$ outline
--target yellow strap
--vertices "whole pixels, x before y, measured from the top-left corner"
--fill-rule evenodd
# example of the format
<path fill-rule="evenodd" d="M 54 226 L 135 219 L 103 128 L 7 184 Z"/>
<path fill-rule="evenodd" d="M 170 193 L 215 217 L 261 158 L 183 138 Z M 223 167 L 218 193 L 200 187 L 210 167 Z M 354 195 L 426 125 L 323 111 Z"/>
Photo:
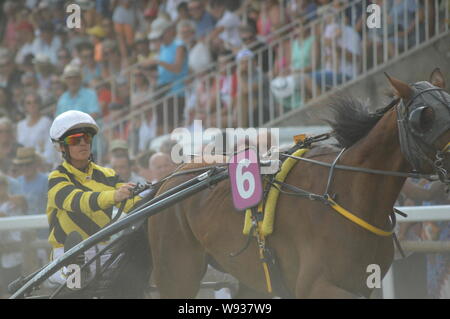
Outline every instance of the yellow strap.
<path fill-rule="evenodd" d="M 377 235 L 382 236 L 389 236 L 393 234 L 393 230 L 388 232 L 374 226 L 370 224 L 358 217 L 348 211 L 334 201 L 330 198 L 328 200 L 331 205 L 332 208 L 345 217 L 358 225 L 363 228 Z"/>
<path fill-rule="evenodd" d="M 269 271 L 268 266 L 266 262 L 263 262 L 263 268 L 266 280 L 267 289 L 268 293 L 272 293 L 272 291 L 271 280 Z"/>
<path fill-rule="evenodd" d="M 266 236 L 272 234 L 274 225 L 275 213 L 276 208 L 278 199 L 280 192 L 278 187 L 272 186 L 269 191 L 266 202 L 264 212 L 264 218 L 262 228 L 261 230 L 263 235 Z M 284 182 L 284 181 L 293 167 L 298 163 L 298 160 L 293 158 L 287 158 L 283 163 L 280 171 L 275 178 L 277 181 Z M 309 149 L 300 149 L 293 153 L 293 156 L 298 157 L 302 157 Z"/>
<path fill-rule="evenodd" d="M 450 141 L 442 150 L 442 152 L 446 152 L 446 153 L 450 152 Z"/>
<path fill-rule="evenodd" d="M 260 257 L 262 261 L 263 268 L 266 281 L 267 291 L 272 294 L 272 288 L 270 274 L 267 263 L 264 261 L 264 257 L 265 258 L 263 249 L 259 246 L 259 251 Z M 259 241 L 265 241 L 265 238 L 261 231 L 263 222 L 259 221 L 257 225 L 258 229 L 257 230 L 257 235 L 259 239 Z M 261 201 L 258 206 L 257 213 L 262 215 L 265 213 L 263 212 L 264 206 L 264 201 Z"/>

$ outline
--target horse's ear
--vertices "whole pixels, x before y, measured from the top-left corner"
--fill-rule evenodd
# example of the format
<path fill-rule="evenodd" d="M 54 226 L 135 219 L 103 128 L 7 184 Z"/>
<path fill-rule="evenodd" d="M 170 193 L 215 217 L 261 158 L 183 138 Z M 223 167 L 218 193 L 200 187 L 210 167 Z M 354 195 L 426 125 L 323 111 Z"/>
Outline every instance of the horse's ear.
<path fill-rule="evenodd" d="M 413 89 L 406 83 L 395 78 L 391 77 L 385 72 L 384 74 L 385 74 L 394 90 L 397 96 L 403 99 L 408 99 L 412 97 L 413 93 Z"/>
<path fill-rule="evenodd" d="M 430 81 L 429 81 L 432 85 L 445 89 L 446 85 L 445 83 L 445 79 L 440 69 L 441 68 L 438 68 L 434 69 L 430 76 Z"/>

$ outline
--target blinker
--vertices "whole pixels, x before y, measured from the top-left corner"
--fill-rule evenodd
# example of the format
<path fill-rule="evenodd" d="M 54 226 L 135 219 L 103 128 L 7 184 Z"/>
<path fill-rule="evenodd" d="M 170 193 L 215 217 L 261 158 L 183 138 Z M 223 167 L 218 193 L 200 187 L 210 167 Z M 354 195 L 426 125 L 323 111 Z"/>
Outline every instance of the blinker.
<path fill-rule="evenodd" d="M 422 107 L 418 107 L 411 112 L 409 116 L 408 122 L 409 122 L 412 128 L 417 134 L 422 135 L 426 132 L 423 127 L 422 128 L 421 121 L 422 115 L 427 106 L 420 106 Z"/>

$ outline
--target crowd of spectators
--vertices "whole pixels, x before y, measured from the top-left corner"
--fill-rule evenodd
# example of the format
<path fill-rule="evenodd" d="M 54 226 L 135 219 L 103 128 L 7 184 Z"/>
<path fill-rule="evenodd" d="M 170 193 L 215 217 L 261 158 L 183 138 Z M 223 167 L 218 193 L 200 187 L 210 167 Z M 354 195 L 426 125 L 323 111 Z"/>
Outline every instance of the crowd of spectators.
<path fill-rule="evenodd" d="M 362 19 L 364 10 L 361 0 L 344 10 L 350 1 L 340 0 L 119 0 L 8 0 L 3 2 L 0 15 L 0 159 L 0 214 L 45 213 L 46 174 L 62 161 L 49 139 L 49 128 L 54 117 L 72 108 L 91 114 L 103 129 L 94 141 L 94 153 L 100 162 L 107 163 L 117 171 L 124 180 L 139 182 L 157 180 L 173 168 L 168 152 L 157 152 L 149 149 L 153 139 L 179 126 L 193 128 L 193 120 L 205 120 L 204 127 L 249 127 L 267 122 L 279 109 L 288 110 L 300 106 L 330 87 L 352 79 L 361 72 L 362 34 L 365 23 Z M 389 56 L 395 55 L 395 36 L 399 31 L 404 40 L 398 43 L 398 51 L 413 46 L 424 37 L 424 1 L 394 0 L 372 0 L 365 3 L 387 4 L 389 31 Z M 72 2 L 81 7 L 81 28 L 68 28 L 66 6 Z M 382 34 L 376 29 L 369 32 L 368 53 L 374 47 L 380 49 Z M 131 120 L 122 120 L 130 113 L 138 115 Z M 273 96 L 277 109 L 270 109 Z M 416 34 L 416 16 L 421 27 Z M 439 8 L 445 1 L 438 0 Z"/>
<path fill-rule="evenodd" d="M 233 127 L 259 126 L 286 111 L 300 106 L 323 91 L 352 79 L 361 72 L 362 36 L 364 11 L 363 1 L 335 0 L 188 0 L 98 0 L 94 1 L 76 0 L 8 0 L 3 3 L 0 30 L 0 116 L 7 116 L 16 124 L 29 116 L 24 103 L 25 92 L 33 91 L 39 93 L 42 118 L 51 118 L 70 108 L 88 112 L 104 126 L 110 128 L 99 140 L 96 151 L 100 157 L 106 154 L 108 143 L 115 138 L 129 140 L 134 154 L 143 151 L 150 140 L 179 126 L 190 127 L 195 119 L 208 119 L 206 126 Z M 409 47 L 416 45 L 416 16 L 421 27 L 424 18 L 423 1 L 406 6 L 407 0 L 366 1 L 366 3 L 386 4 L 388 13 L 390 54 L 395 54 L 394 35 L 407 35 Z M 71 3 L 79 4 L 81 23 L 79 28 L 68 28 L 66 6 Z M 377 29 L 368 31 L 367 52 L 373 53 L 372 47 L 379 48 L 381 36 Z M 41 127 L 45 119 L 27 122 L 27 130 L 37 125 Z M 419 30 L 419 41 L 423 39 L 424 27 Z M 402 40 L 398 45 L 400 51 L 407 44 Z M 123 119 L 131 112 L 137 117 Z"/>

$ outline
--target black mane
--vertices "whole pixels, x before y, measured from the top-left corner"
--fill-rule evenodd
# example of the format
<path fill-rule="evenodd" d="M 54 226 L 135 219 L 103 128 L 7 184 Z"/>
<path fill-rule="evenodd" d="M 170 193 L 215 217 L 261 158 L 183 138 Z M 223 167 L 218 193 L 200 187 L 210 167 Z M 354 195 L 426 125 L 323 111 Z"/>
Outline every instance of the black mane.
<path fill-rule="evenodd" d="M 352 97 L 339 95 L 333 97 L 328 104 L 329 109 L 332 111 L 333 115 L 331 119 L 324 119 L 332 128 L 334 132 L 334 136 L 342 147 L 348 148 L 367 135 L 388 110 L 392 108 L 397 102 L 397 100 L 392 101 L 389 105 L 375 112 L 370 112 L 367 105 L 361 101 Z"/>

